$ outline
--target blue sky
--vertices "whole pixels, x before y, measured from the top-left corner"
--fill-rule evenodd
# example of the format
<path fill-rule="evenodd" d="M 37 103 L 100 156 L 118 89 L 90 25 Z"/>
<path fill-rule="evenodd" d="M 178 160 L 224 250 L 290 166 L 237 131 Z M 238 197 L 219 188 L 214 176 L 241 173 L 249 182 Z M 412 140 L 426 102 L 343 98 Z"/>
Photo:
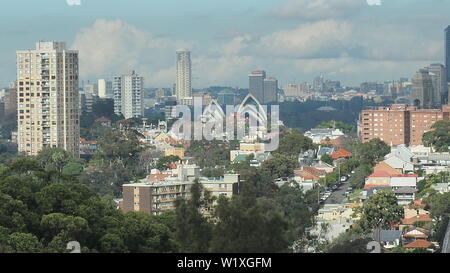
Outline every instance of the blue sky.
<path fill-rule="evenodd" d="M 36 40 L 65 40 L 71 48 L 80 50 L 80 71 L 82 78 L 94 80 L 100 77 L 108 77 L 135 69 L 145 77 L 147 87 L 170 87 L 174 81 L 175 50 L 180 47 L 191 48 L 194 67 L 194 87 L 198 88 L 213 85 L 225 85 L 246 87 L 248 83 L 247 74 L 252 70 L 265 69 L 269 75 L 277 77 L 281 83 L 311 81 L 315 75 L 324 74 L 326 78 L 342 80 L 346 85 L 357 85 L 363 81 L 378 81 L 409 77 L 418 69 L 431 63 L 443 61 L 443 29 L 450 24 L 450 0 L 384 0 L 380 6 L 369 6 L 365 0 L 81 0 L 81 6 L 69 6 L 65 0 L 15 0 L 2 3 L 2 15 L 0 19 L 0 87 L 15 79 L 15 50 L 33 48 Z"/>

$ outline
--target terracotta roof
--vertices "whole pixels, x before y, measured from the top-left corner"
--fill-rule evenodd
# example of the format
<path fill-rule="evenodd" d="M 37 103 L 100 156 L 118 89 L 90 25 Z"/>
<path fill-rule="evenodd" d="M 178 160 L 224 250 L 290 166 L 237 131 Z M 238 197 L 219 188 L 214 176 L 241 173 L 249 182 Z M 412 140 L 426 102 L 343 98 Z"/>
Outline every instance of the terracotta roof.
<path fill-rule="evenodd" d="M 172 176 L 172 174 L 151 174 L 147 176 L 147 181 L 151 182 L 156 181 L 161 181 L 166 179 L 167 178 Z"/>
<path fill-rule="evenodd" d="M 389 187 L 391 187 L 387 184 L 368 184 L 364 186 L 364 189 L 368 189 L 380 187 L 384 188 Z"/>
<path fill-rule="evenodd" d="M 344 149 L 341 149 L 337 151 L 332 154 L 331 156 L 333 159 L 346 158 L 353 156 L 351 155 L 353 154 L 349 152 Z"/>
<path fill-rule="evenodd" d="M 302 169 L 302 171 L 304 171 L 316 176 L 321 176 L 326 174 L 327 173 L 323 170 L 318 169 L 313 167 L 308 166 L 304 166 Z"/>
<path fill-rule="evenodd" d="M 317 181 L 321 178 L 319 177 L 314 175 L 308 172 L 302 171 L 298 172 L 295 173 L 295 174 L 300 177 L 306 180 L 312 180 Z"/>
<path fill-rule="evenodd" d="M 410 218 L 404 219 L 402 220 L 402 224 L 405 225 L 411 225 L 415 223 L 416 222 L 431 222 L 432 220 L 429 215 L 425 214 L 421 214 Z"/>
<path fill-rule="evenodd" d="M 391 176 L 388 172 L 381 170 L 377 170 L 379 171 L 376 171 L 369 176 L 370 177 L 391 177 Z"/>
<path fill-rule="evenodd" d="M 374 169 L 374 173 L 378 171 L 383 171 L 389 174 L 390 175 L 401 175 L 402 173 L 389 165 L 388 164 L 384 162 L 381 162 L 375 166 Z"/>
<path fill-rule="evenodd" d="M 432 246 L 432 243 L 429 242 L 425 240 L 417 240 L 404 246 L 406 248 L 428 248 Z"/>
<path fill-rule="evenodd" d="M 103 116 L 101 117 L 96 119 L 95 122 L 111 122 L 111 120 Z"/>

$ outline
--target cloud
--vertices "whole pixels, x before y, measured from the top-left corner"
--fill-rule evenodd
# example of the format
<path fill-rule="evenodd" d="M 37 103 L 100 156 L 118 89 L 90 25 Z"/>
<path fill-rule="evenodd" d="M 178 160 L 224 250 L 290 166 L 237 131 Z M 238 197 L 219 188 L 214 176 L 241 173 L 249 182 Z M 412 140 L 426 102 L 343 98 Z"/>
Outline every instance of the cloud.
<path fill-rule="evenodd" d="M 321 73 L 354 84 L 360 80 L 374 80 L 393 79 L 393 75 L 402 76 L 410 76 L 417 69 L 441 58 L 442 44 L 440 40 L 421 39 L 420 29 L 388 23 L 372 25 L 370 21 L 350 21 L 342 19 L 331 19 L 300 23 L 295 27 L 261 35 L 238 32 L 229 37 L 224 37 L 214 44 L 202 44 L 191 41 L 181 41 L 168 37 L 162 37 L 142 30 L 121 20 L 107 20 L 99 19 L 90 27 L 83 29 L 76 35 L 72 48 L 80 50 L 80 67 L 81 77 L 90 79 L 125 73 L 131 70 L 135 70 L 145 77 L 146 87 L 171 87 L 175 79 L 175 52 L 177 48 L 186 47 L 192 49 L 193 73 L 193 87 L 198 88 L 214 85 L 234 85 L 239 83 L 243 87 L 247 87 L 247 74 L 253 70 L 264 69 L 272 76 L 278 77 L 282 81 L 288 79 L 298 79 L 309 80 L 314 76 Z"/>
<path fill-rule="evenodd" d="M 271 14 L 279 18 L 288 19 L 311 20 L 318 20 L 338 18 L 353 16 L 359 12 L 363 8 L 368 6 L 366 0 L 288 0 L 288 1 L 275 7 Z"/>
<path fill-rule="evenodd" d="M 372 25 L 369 23 L 340 20 L 325 20 L 309 23 L 304 23 L 293 29 L 278 31 L 261 37 L 252 41 L 253 46 L 248 52 L 255 52 L 264 55 L 276 56 L 282 58 L 294 58 L 298 59 L 351 57 L 360 59 L 402 61 L 439 60 L 442 50 L 442 42 L 438 40 L 426 39 L 418 39 L 421 35 L 418 29 L 389 24 Z"/>
<path fill-rule="evenodd" d="M 168 80 L 170 68 L 175 61 L 175 50 L 179 47 L 188 47 L 192 44 L 165 37 L 160 37 L 148 32 L 139 29 L 121 20 L 111 20 L 97 19 L 92 26 L 81 30 L 76 36 L 72 45 L 73 49 L 79 50 L 80 54 L 80 71 L 82 77 L 100 77 L 106 74 L 120 74 L 135 70 L 139 73 L 145 76 L 147 81 L 152 82 L 155 76 L 158 83 L 169 81 Z M 162 65 L 168 65 L 163 71 L 160 71 Z M 174 73 L 171 81 L 173 82 Z"/>

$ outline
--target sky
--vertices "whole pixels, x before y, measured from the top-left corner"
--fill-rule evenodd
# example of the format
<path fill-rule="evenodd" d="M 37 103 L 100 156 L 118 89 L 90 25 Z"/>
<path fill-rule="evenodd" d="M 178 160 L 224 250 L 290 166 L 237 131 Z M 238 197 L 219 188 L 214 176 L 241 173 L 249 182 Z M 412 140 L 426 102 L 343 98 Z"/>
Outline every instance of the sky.
<path fill-rule="evenodd" d="M 212 86 L 231 86 L 248 87 L 248 73 L 254 70 L 266 70 L 268 75 L 279 79 L 280 84 L 310 82 L 315 76 L 323 74 L 326 79 L 339 80 L 346 86 L 356 86 L 365 81 L 387 81 L 406 77 L 411 78 L 418 69 L 433 63 L 444 63 L 444 30 L 450 23 L 450 0 L 16 0 L 1 2 L 0 31 L 0 86 L 6 86 L 16 78 L 15 55 L 16 50 L 33 49 L 37 40 L 66 41 L 70 48 L 80 52 L 80 76 L 84 81 L 108 78 L 135 70 L 144 77 L 146 87 L 171 87 L 175 81 L 175 51 L 180 48 L 190 48 L 193 65 L 193 88 L 201 88 Z"/>

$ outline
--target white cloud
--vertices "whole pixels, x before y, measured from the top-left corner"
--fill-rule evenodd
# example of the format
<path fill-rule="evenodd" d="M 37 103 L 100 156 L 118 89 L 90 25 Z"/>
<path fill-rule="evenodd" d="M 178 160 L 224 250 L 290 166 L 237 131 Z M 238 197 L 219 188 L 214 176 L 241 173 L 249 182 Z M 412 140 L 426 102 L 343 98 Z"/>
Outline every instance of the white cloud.
<path fill-rule="evenodd" d="M 79 50 L 80 54 L 80 71 L 82 77 L 95 77 L 105 76 L 105 74 L 120 74 L 135 70 L 146 78 L 146 81 L 156 84 L 168 82 L 170 68 L 159 71 L 163 65 L 171 67 L 175 61 L 175 50 L 179 47 L 188 47 L 192 44 L 164 37 L 158 37 L 148 32 L 143 31 L 121 20 L 107 21 L 109 20 L 98 19 L 92 26 L 81 30 L 76 36 L 72 46 L 73 49 Z M 170 81 L 173 82 L 174 73 Z"/>
<path fill-rule="evenodd" d="M 306 20 L 317 20 L 337 18 L 353 16 L 361 9 L 368 6 L 366 0 L 290 0 L 275 7 L 272 14 L 280 18 Z"/>
<path fill-rule="evenodd" d="M 277 31 L 260 36 L 245 34 L 238 34 L 222 43 L 203 45 L 188 41 L 179 41 L 166 37 L 160 37 L 119 20 L 111 21 L 99 19 L 90 27 L 83 29 L 77 34 L 72 48 L 80 50 L 80 64 L 81 78 L 92 78 L 109 76 L 135 70 L 145 77 L 146 87 L 171 87 L 175 79 L 175 50 L 180 47 L 186 47 L 192 49 L 193 69 L 193 87 L 198 88 L 213 85 L 232 85 L 239 84 L 243 87 L 247 86 L 247 75 L 251 70 L 264 69 L 272 76 L 278 77 L 282 81 L 295 79 L 310 80 L 313 76 L 321 73 L 348 83 L 356 84 L 361 80 L 387 80 L 402 76 L 411 76 L 418 68 L 440 59 L 442 48 L 440 40 L 419 39 L 420 35 L 418 30 L 404 26 L 387 24 L 373 26 L 370 22 L 350 21 L 338 19 L 322 20 L 301 24 L 294 28 Z"/>

